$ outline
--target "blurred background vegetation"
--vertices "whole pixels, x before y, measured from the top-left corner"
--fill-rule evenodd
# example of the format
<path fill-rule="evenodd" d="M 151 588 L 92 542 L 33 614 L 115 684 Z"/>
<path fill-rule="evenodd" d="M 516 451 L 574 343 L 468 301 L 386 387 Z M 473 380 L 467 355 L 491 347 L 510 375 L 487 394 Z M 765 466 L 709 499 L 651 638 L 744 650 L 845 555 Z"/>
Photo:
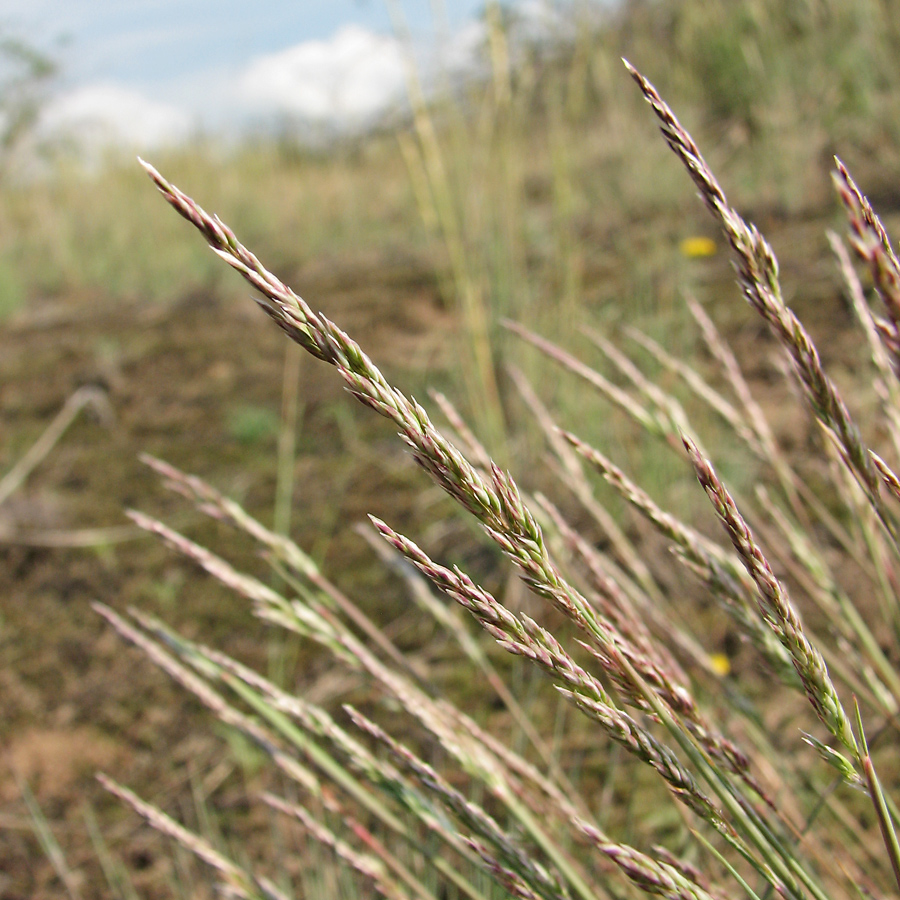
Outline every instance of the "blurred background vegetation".
<path fill-rule="evenodd" d="M 583 329 L 637 325 L 673 352 L 690 355 L 697 339 L 681 297 L 696 294 L 748 358 L 762 383 L 773 366 L 763 350 L 742 348 L 759 327 L 741 305 L 723 248 L 619 61 L 625 55 L 656 83 L 698 142 L 738 208 L 770 235 L 782 261 L 789 301 L 811 324 L 838 373 L 852 372 L 862 344 L 844 339 L 844 308 L 829 270 L 824 228 L 837 220 L 829 178 L 833 153 L 842 156 L 890 225 L 900 212 L 900 3 L 895 0 L 624 0 L 599 18 L 569 8 L 577 24 L 571 40 L 510 46 L 506 35 L 515 9 L 487 8 L 486 75 L 424 102 L 412 86 L 410 114 L 370 134 L 310 151 L 291 138 L 255 137 L 224 147 L 211 138 L 160 153 L 151 160 L 164 175 L 222 218 L 267 266 L 344 327 L 391 375 L 418 396 L 433 386 L 449 392 L 496 457 L 541 486 L 542 439 L 522 419 L 506 363 L 520 365 L 565 422 L 579 419 L 583 436 L 622 460 L 647 490 L 685 510 L 683 470 L 602 403 L 585 422 L 585 392 L 501 327 L 507 317 L 574 349 L 589 346 Z M 95 789 L 90 774 L 100 765 L 196 821 L 215 794 L 226 836 L 267 827 L 245 819 L 244 795 L 261 777 L 246 747 L 225 754 L 217 735 L 198 736 L 194 705 L 121 650 L 86 608 L 89 600 L 142 605 L 274 673 L 287 685 L 315 685 L 327 699 L 344 691 L 299 650 L 270 642 L 264 629 L 188 566 L 122 529 L 125 505 L 166 511 L 166 501 L 135 458 L 146 450 L 202 475 L 293 535 L 407 647 L 421 653 L 429 636 L 405 617 L 403 597 L 349 529 L 367 511 L 418 524 L 448 560 L 465 563 L 491 587 L 506 584 L 497 558 L 426 489 L 382 426 L 347 408 L 338 385 L 291 352 L 246 299 L 246 289 L 161 201 L 133 160 L 113 152 L 88 166 L 65 146 L 34 146 L 27 138 L 55 66 L 21 44 L 0 42 L 0 473 L 11 471 L 78 387 L 94 384 L 108 395 L 115 422 L 81 417 L 0 510 L 0 740 L 20 775 L 0 787 L 0 898 L 113 891 L 97 863 L 106 847 L 86 823 L 103 820 L 143 896 L 202 896 L 203 884 Z M 76 881 L 66 886 L 40 846 L 22 785 L 29 784 Z M 739 458 L 723 460 L 725 475 L 752 480 L 753 469 Z M 712 651 L 728 643 L 723 631 L 710 637 Z M 802 439 L 785 423 L 784 435 L 802 450 Z"/>

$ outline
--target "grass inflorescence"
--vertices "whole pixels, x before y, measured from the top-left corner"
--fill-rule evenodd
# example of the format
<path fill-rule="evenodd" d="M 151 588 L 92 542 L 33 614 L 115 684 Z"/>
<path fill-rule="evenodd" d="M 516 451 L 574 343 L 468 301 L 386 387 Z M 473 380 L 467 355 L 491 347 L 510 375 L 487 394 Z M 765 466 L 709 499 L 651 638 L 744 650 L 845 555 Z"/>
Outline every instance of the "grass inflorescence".
<path fill-rule="evenodd" d="M 432 597 L 431 590 L 453 601 L 505 652 L 538 668 L 546 685 L 586 718 L 597 749 L 630 761 L 637 806 L 635 828 L 622 828 L 602 791 L 589 792 L 562 766 L 540 724 L 528 722 L 515 746 L 500 739 L 443 694 L 433 674 L 414 664 L 358 605 L 335 588 L 306 553 L 279 529 L 270 530 L 208 484 L 156 459 L 146 459 L 169 487 L 258 546 L 278 577 L 266 584 L 155 519 L 133 512 L 132 520 L 253 603 L 257 616 L 328 650 L 338 664 L 376 686 L 378 699 L 365 711 L 349 704 L 337 710 L 290 693 L 255 671 L 135 610 L 129 618 L 97 605 L 111 625 L 267 756 L 284 777 L 285 793 L 261 798 L 358 874 L 363 890 L 387 897 L 619 898 L 642 892 L 677 900 L 711 900 L 727 896 L 825 900 L 894 893 L 900 886 L 900 860 L 891 792 L 897 785 L 898 640 L 900 617 L 896 593 L 898 476 L 897 260 L 886 230 L 842 163 L 835 179 L 850 222 L 850 247 L 869 269 L 882 309 L 871 312 L 843 241 L 832 235 L 839 270 L 872 349 L 875 385 L 884 417 L 881 445 L 869 447 L 809 333 L 784 300 L 775 253 L 762 234 L 731 205 L 700 150 L 650 82 L 628 64 L 669 145 L 683 164 L 731 250 L 741 292 L 788 362 L 784 372 L 817 427 L 827 486 L 815 491 L 777 439 L 733 352 L 699 303 L 688 303 L 718 374 L 705 375 L 646 335 L 632 331 L 633 339 L 730 431 L 761 472 L 751 497 L 723 482 L 687 406 L 604 335 L 589 335 L 631 386 L 625 389 L 521 324 L 508 323 L 509 332 L 575 373 L 675 454 L 686 475 L 692 472 L 713 508 L 705 526 L 667 511 L 624 469 L 582 437 L 560 428 L 519 369 L 509 376 L 548 439 L 552 469 L 580 502 L 582 527 L 540 491 L 532 492 L 492 459 L 449 400 L 436 396 L 446 427 L 389 380 L 352 338 L 275 276 L 225 225 L 145 162 L 145 169 L 166 201 L 258 292 L 258 304 L 298 347 L 335 369 L 354 398 L 388 420 L 428 479 L 474 520 L 540 603 L 525 610 L 374 515 L 371 524 L 436 618 L 518 722 L 528 719 L 484 649 Z M 710 614 L 691 622 L 679 595 L 690 576 L 752 651 L 766 681 L 764 707 L 714 662 L 703 627 Z M 279 875 L 231 860 L 126 789 L 106 784 L 150 823 L 204 859 L 235 897 L 283 897 Z M 686 578 L 668 578 L 600 506 L 588 469 L 596 470 L 671 551 Z M 810 752 L 773 728 L 783 702 L 792 734 L 805 737 Z M 672 809 L 667 829 L 653 827 L 658 809 Z M 856 591 L 841 585 L 851 567 Z"/>

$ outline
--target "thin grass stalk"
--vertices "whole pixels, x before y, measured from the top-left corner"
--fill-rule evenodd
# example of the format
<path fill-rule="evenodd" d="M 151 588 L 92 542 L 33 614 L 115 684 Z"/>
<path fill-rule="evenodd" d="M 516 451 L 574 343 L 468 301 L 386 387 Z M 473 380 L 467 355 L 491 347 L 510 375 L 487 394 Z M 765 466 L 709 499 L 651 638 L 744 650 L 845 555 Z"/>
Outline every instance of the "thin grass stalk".
<path fill-rule="evenodd" d="M 630 665 L 629 660 L 622 660 L 622 666 L 642 692 L 647 704 L 689 759 L 711 789 L 749 844 L 759 852 L 761 858 L 755 857 L 743 842 L 731 839 L 728 832 L 720 833 L 731 845 L 779 894 L 799 900 L 802 895 L 798 886 L 797 879 L 819 900 L 828 900 L 827 896 L 810 873 L 803 867 L 780 838 L 769 828 L 760 815 L 739 795 L 723 769 L 712 761 L 694 737 L 676 719 L 651 688 L 643 682 L 640 676 Z"/>
<path fill-rule="evenodd" d="M 772 786 L 770 793 L 778 798 L 778 811 L 780 819 L 790 833 L 788 840 L 796 857 L 796 848 L 803 843 L 807 844 L 807 858 L 812 859 L 836 881 L 849 880 L 859 883 L 860 868 L 848 876 L 847 860 L 836 861 L 835 849 L 854 842 L 880 867 L 884 861 L 876 857 L 860 832 L 858 823 L 847 809 L 836 800 L 834 790 L 846 780 L 838 774 L 826 787 L 813 776 L 819 771 L 810 769 L 809 760 L 793 751 L 780 748 L 772 733 L 762 724 L 747 717 L 744 721 L 749 741 L 756 751 L 754 761 L 759 767 L 767 784 Z M 824 849 L 811 833 L 810 828 L 820 808 L 828 809 L 842 827 L 848 826 L 848 834 L 834 837 L 832 849 Z M 811 796 L 820 798 L 810 815 L 806 813 L 800 803 L 800 795 L 793 780 L 801 783 Z M 815 855 L 808 853 L 810 844 L 816 849 Z"/>
<path fill-rule="evenodd" d="M 593 329 L 585 328 L 584 333 L 588 338 L 615 366 L 649 402 L 651 409 L 655 406 L 654 417 L 658 424 L 665 428 L 665 436 L 671 445 L 675 445 L 674 438 L 681 434 L 689 434 L 694 442 L 701 446 L 699 438 L 689 424 L 687 416 L 682 406 L 672 395 L 668 394 L 643 375 L 635 364 L 613 344 Z"/>
<path fill-rule="evenodd" d="M 77 885 L 77 880 L 65 857 L 64 853 L 34 795 L 26 781 L 16 774 L 15 779 L 19 791 L 26 805 L 34 834 L 38 841 L 43 852 L 49 861 L 71 900 L 81 900 L 81 894 Z"/>
<path fill-rule="evenodd" d="M 114 858 L 104 837 L 93 810 L 90 805 L 85 804 L 83 810 L 83 817 L 91 845 L 103 872 L 104 878 L 109 888 L 116 900 L 140 900 L 127 870 L 120 861 Z"/>
<path fill-rule="evenodd" d="M 624 333 L 645 350 L 661 365 L 681 378 L 695 394 L 707 403 L 732 429 L 744 442 L 755 455 L 764 459 L 764 450 L 758 437 L 733 405 L 721 394 L 710 386 L 700 375 L 695 368 L 672 356 L 658 343 L 641 331 L 631 326 L 625 326 Z"/>
<path fill-rule="evenodd" d="M 147 531 L 160 537 L 168 546 L 191 559 L 224 584 L 252 601 L 260 617 L 272 622 L 285 625 L 291 630 L 314 639 L 327 648 L 349 668 L 358 668 L 358 661 L 341 643 L 339 626 L 324 607 L 315 607 L 309 604 L 292 603 L 282 595 L 255 578 L 239 572 L 223 559 L 185 537 L 162 523 L 143 514 L 132 511 L 128 513 L 134 522 Z"/>
<path fill-rule="evenodd" d="M 583 251 L 579 242 L 576 221 L 576 194 L 570 154 L 570 136 L 566 134 L 564 102 L 559 95 L 550 97 L 548 109 L 548 135 L 550 145 L 556 244 L 554 258 L 558 261 L 560 290 L 555 315 L 558 322 L 566 323 L 575 322 L 582 296 L 582 285 L 584 264 Z"/>
<path fill-rule="evenodd" d="M 491 461 L 490 454 L 468 426 L 465 421 L 451 401 L 441 391 L 429 390 L 429 395 L 437 405 L 465 449 L 467 458 L 483 473 L 489 472 Z"/>
<path fill-rule="evenodd" d="M 857 318 L 865 333 L 871 353 L 872 360 L 878 375 L 873 384 L 880 401 L 882 418 L 888 427 L 895 455 L 900 457 L 900 387 L 879 332 L 873 315 L 865 298 L 862 286 L 854 269 L 843 241 L 833 232 L 829 230 L 826 235 L 833 252 L 837 259 L 847 292 Z M 879 466 L 884 477 L 885 471 Z"/>
<path fill-rule="evenodd" d="M 693 830 L 691 835 L 712 855 L 735 880 L 737 884 L 741 887 L 746 894 L 749 900 L 762 900 L 740 873 L 721 851 L 717 848 L 703 835 L 699 831 Z"/>
<path fill-rule="evenodd" d="M 467 348 L 471 363 L 464 368 L 470 400 L 474 410 L 480 411 L 483 425 L 491 437 L 493 446 L 500 446 L 506 430 L 490 342 L 490 316 L 483 289 L 466 246 L 449 176 L 435 125 L 410 53 L 406 59 L 407 93 L 413 115 L 413 125 L 417 140 L 417 151 L 422 163 L 421 168 L 426 174 L 433 203 L 428 205 L 436 212 L 443 241 L 448 253 L 455 291 L 466 328 Z M 401 6 L 397 0 L 390 0 L 388 6 L 395 29 L 411 45 Z"/>
<path fill-rule="evenodd" d="M 280 691 L 275 685 L 225 656 L 177 636 L 154 620 L 136 611 L 131 613 L 148 632 L 157 634 L 194 669 L 205 678 L 215 678 L 227 686 L 253 709 L 295 748 L 306 755 L 317 768 L 390 831 L 416 849 L 418 843 L 401 820 L 337 762 L 334 751 L 339 750 L 364 777 L 366 785 L 388 786 L 387 795 L 397 800 L 454 851 L 465 855 L 465 848 L 442 823 L 441 817 L 426 798 L 420 795 L 349 736 L 322 710 Z M 285 774 L 336 812 L 342 812 L 311 772 L 279 748 L 273 733 L 227 704 L 205 681 L 188 671 L 158 646 L 99 603 L 96 608 L 124 638 L 137 645 L 158 665 L 196 696 L 226 724 L 237 729 L 262 749 Z M 432 860 L 434 867 L 471 900 L 485 900 L 442 856 Z M 332 749 L 323 751 L 309 735 L 326 740 Z M 299 730 L 291 723 L 290 717 L 300 721 L 306 731 Z"/>
<path fill-rule="evenodd" d="M 771 465 L 794 512 L 801 521 L 806 519 L 799 496 L 803 486 L 802 479 L 798 479 L 780 451 L 765 414 L 755 399 L 745 379 L 734 353 L 700 303 L 690 295 L 685 295 L 685 302 L 700 331 L 705 344 L 713 357 L 718 363 L 742 407 L 747 424 L 755 435 L 762 458 Z M 743 433 L 736 429 L 738 434 Z"/>
<path fill-rule="evenodd" d="M 858 704 L 855 708 L 858 733 L 860 737 L 860 762 L 864 772 L 869 795 L 875 810 L 883 840 L 898 888 L 900 888 L 900 845 L 888 805 L 888 801 L 883 791 L 870 754 Z"/>
<path fill-rule="evenodd" d="M 267 551 L 262 551 L 261 555 L 270 565 L 273 571 L 295 595 L 294 602 L 308 605 L 320 610 L 329 621 L 338 619 L 338 611 L 346 616 L 350 623 L 382 653 L 383 657 L 428 694 L 434 693 L 434 687 L 430 684 L 427 670 L 422 662 L 402 653 L 384 632 L 350 599 L 319 573 L 307 583 L 293 569 L 286 566 L 278 557 Z M 356 615 L 351 614 L 348 610 L 354 610 Z"/>
<path fill-rule="evenodd" d="M 557 362 L 587 383 L 649 432 L 664 437 L 670 433 L 669 423 L 642 405 L 632 396 L 611 382 L 602 375 L 550 341 L 538 335 L 516 322 L 505 320 L 500 323 L 509 331 L 535 347 L 547 357 Z"/>
<path fill-rule="evenodd" d="M 101 773 L 97 779 L 105 789 L 128 805 L 158 831 L 174 840 L 219 873 L 233 894 L 245 900 L 288 900 L 287 896 L 265 877 L 256 875 L 241 868 L 218 851 L 202 837 L 188 830 L 157 808 L 140 799 L 136 794 Z"/>
<path fill-rule="evenodd" d="M 264 751 L 287 776 L 315 796 L 321 795 L 319 781 L 312 772 L 282 750 L 273 733 L 231 705 L 206 682 L 205 678 L 215 673 L 215 668 L 197 652 L 193 652 L 191 659 L 192 671 L 178 661 L 158 644 L 103 604 L 95 603 L 94 610 L 106 620 L 121 637 L 138 647 L 151 661 L 190 692 L 225 724 L 234 728 Z M 147 620 L 144 626 L 160 633 L 176 653 L 192 646 L 180 638 L 176 638 L 168 631 Z M 143 618 L 139 613 L 131 612 L 139 623 Z M 203 670 L 203 677 L 197 675 L 198 664 Z"/>
<path fill-rule="evenodd" d="M 58 443 L 82 410 L 90 405 L 104 423 L 109 424 L 113 418 L 113 411 L 105 391 L 90 385 L 85 385 L 75 391 L 68 397 L 63 406 L 34 444 L 0 480 L 0 506 L 25 482 L 31 473 L 47 456 Z"/>
<path fill-rule="evenodd" d="M 668 863 L 653 859 L 626 845 L 611 841 L 600 829 L 581 820 L 576 820 L 576 824 L 582 836 L 619 866 L 633 882 L 649 892 L 672 898 L 690 897 L 699 900 L 708 896 L 698 883 L 687 875 L 687 870 Z M 410 766 L 414 767 L 427 782 L 441 782 L 443 792 L 457 796 L 453 803 L 459 806 L 464 819 L 468 817 L 468 803 L 448 785 L 442 782 L 437 773 L 411 755 L 380 728 L 357 714 L 353 710 L 349 710 L 355 721 L 378 740 L 391 748 L 394 754 L 405 759 Z M 502 856 L 507 856 L 510 851 L 506 850 Z M 529 878 L 528 883 L 534 884 Z"/>
<path fill-rule="evenodd" d="M 517 366 L 509 365 L 507 370 L 514 385 L 519 392 L 529 411 L 538 423 L 561 466 L 559 477 L 589 513 L 612 545 L 619 560 L 638 582 L 645 593 L 659 606 L 666 606 L 666 599 L 655 583 L 652 575 L 634 545 L 604 506 L 596 501 L 590 484 L 577 457 L 559 435 L 559 431 L 552 417 L 523 373 Z"/>
<path fill-rule="evenodd" d="M 838 193 L 848 215 L 851 232 L 851 243 L 858 256 L 869 265 L 875 287 L 883 302 L 888 319 L 877 323 L 880 335 L 893 359 L 895 372 L 900 376 L 900 265 L 891 245 L 887 232 L 865 196 L 859 189 L 841 160 L 835 157 L 836 171 L 833 176 Z"/>
<path fill-rule="evenodd" d="M 389 868 L 395 871 L 420 900 L 434 900 L 434 896 L 404 867 L 397 871 L 398 861 L 392 860 L 393 866 L 384 859 L 360 852 L 338 837 L 314 815 L 301 805 L 287 802 L 269 793 L 263 793 L 262 800 L 271 808 L 298 821 L 311 836 L 332 851 L 338 859 L 343 861 L 368 881 L 380 895 L 388 900 L 410 900 L 410 895 L 402 891 L 397 883 L 388 876 L 387 872 Z"/>
<path fill-rule="evenodd" d="M 302 732 L 292 725 L 291 719 L 302 720 L 305 728 L 311 732 L 325 737 L 348 757 L 351 766 L 364 777 L 362 783 L 351 777 L 334 778 L 334 771 L 342 772 L 342 768 L 327 764 L 323 770 L 367 810 L 376 814 L 382 824 L 387 825 L 414 851 L 420 850 L 420 841 L 396 816 L 386 819 L 381 811 L 386 808 L 379 802 L 371 802 L 368 786 L 375 786 L 418 820 L 449 849 L 472 861 L 463 842 L 447 825 L 439 809 L 431 801 L 408 784 L 390 767 L 377 760 L 334 723 L 324 711 L 300 704 L 294 698 L 278 693 L 269 685 L 270 693 L 267 697 L 250 687 L 261 682 L 259 678 L 248 678 L 249 669 L 233 675 L 229 670 L 235 668 L 233 661 L 218 654 L 209 656 L 222 666 L 219 678 L 293 744 L 308 752 L 311 745 Z M 454 861 L 438 856 L 429 858 L 429 863 L 464 895 L 472 900 L 484 900 L 482 893 L 454 866 Z M 333 751 L 326 751 L 323 758 L 313 746 L 313 757 L 319 766 Z M 351 821 L 346 814 L 341 814 L 346 821 Z"/>
<path fill-rule="evenodd" d="M 278 438 L 276 492 L 275 508 L 273 518 L 273 529 L 277 534 L 288 535 L 290 531 L 295 475 L 297 428 L 299 417 L 299 390 L 301 355 L 300 348 L 292 344 L 288 344 L 285 351 L 283 374 L 281 419 Z"/>
<path fill-rule="evenodd" d="M 450 638 L 458 644 L 466 657 L 482 672 L 488 684 L 507 708 L 518 726 L 538 753 L 554 780 L 562 786 L 570 798 L 578 798 L 578 792 L 566 777 L 546 742 L 500 676 L 479 644 L 469 634 L 466 623 L 456 607 L 448 607 L 434 596 L 424 578 L 392 547 L 376 537 L 372 530 L 359 528 L 359 532 L 380 558 L 388 567 L 397 571 L 407 584 L 416 605 L 428 613 Z"/>
<path fill-rule="evenodd" d="M 900 584 L 897 579 L 897 547 L 880 526 L 881 520 L 876 511 L 871 508 L 864 490 L 846 469 L 841 466 L 839 471 L 844 475 L 843 480 L 833 477 L 832 482 L 843 488 L 844 503 L 853 516 L 852 521 L 856 528 L 860 545 L 870 561 L 871 577 L 878 586 L 879 596 L 882 600 L 882 614 L 885 621 L 893 624 L 896 630 L 900 625 Z M 883 480 L 882 485 L 887 488 L 897 476 L 889 469 L 884 476 L 876 461 L 877 454 L 869 453 Z M 835 447 L 835 456 L 839 452 Z"/>

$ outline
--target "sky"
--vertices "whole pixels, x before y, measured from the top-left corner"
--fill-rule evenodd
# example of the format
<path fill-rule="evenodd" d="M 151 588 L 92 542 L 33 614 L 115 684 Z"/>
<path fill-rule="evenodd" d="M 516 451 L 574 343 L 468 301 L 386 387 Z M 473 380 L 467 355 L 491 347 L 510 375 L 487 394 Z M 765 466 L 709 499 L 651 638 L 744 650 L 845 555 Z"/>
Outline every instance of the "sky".
<path fill-rule="evenodd" d="M 140 147 L 172 143 L 200 130 L 213 131 L 253 123 L 271 123 L 282 117 L 347 128 L 362 127 L 401 99 L 405 89 L 404 60 L 408 45 L 398 39 L 387 0 L 271 0 L 253 3 L 239 0 L 0 0 L 0 33 L 22 39 L 56 58 L 61 69 L 40 126 L 48 133 L 70 130 L 98 140 L 116 139 Z M 418 65 L 455 69 L 470 66 L 484 33 L 478 17 L 485 0 L 392 0 L 407 23 Z M 549 0 L 519 0 L 519 5 L 539 16 Z"/>

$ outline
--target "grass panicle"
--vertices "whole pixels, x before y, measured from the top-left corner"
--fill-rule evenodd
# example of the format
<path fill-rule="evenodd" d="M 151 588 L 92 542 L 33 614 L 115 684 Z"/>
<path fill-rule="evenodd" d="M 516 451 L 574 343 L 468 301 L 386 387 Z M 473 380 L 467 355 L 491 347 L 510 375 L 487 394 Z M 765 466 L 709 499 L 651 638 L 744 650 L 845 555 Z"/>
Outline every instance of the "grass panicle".
<path fill-rule="evenodd" d="M 274 576 L 270 585 L 148 515 L 131 513 L 134 522 L 249 601 L 265 621 L 319 644 L 341 667 L 363 676 L 371 694 L 335 710 L 292 693 L 219 651 L 181 637 L 140 611 L 126 617 L 97 605 L 111 626 L 270 758 L 291 787 L 284 797 L 268 791 L 262 800 L 349 866 L 375 894 L 388 898 L 499 897 L 594 900 L 653 894 L 672 900 L 714 900 L 726 896 L 826 900 L 884 893 L 900 874 L 892 757 L 865 733 L 895 742 L 900 685 L 884 635 L 898 633 L 894 499 L 900 487 L 889 461 L 900 447 L 897 383 L 900 324 L 897 265 L 887 232 L 840 162 L 836 181 L 850 221 L 852 247 L 871 272 L 887 318 L 875 321 L 842 242 L 831 238 L 844 282 L 868 340 L 892 449 L 870 451 L 806 329 L 784 302 L 776 258 L 767 240 L 732 207 L 697 146 L 649 81 L 626 64 L 731 247 L 742 294 L 774 333 L 821 429 L 828 497 L 811 487 L 804 463 L 783 450 L 734 353 L 697 300 L 686 299 L 714 371 L 680 360 L 646 332 L 628 328 L 628 343 L 586 327 L 580 331 L 602 358 L 594 367 L 519 323 L 505 322 L 506 330 L 596 391 L 612 425 L 616 415 L 698 479 L 726 534 L 723 547 L 689 516 L 671 515 L 614 455 L 556 421 L 521 368 L 509 366 L 509 379 L 550 447 L 545 467 L 570 493 L 565 504 L 522 486 L 492 459 L 487 447 L 446 395 L 431 394 L 455 438 L 453 443 L 418 402 L 394 386 L 352 338 L 273 275 L 230 229 L 146 163 L 141 163 L 168 203 L 260 294 L 257 303 L 298 346 L 335 368 L 353 397 L 389 420 L 428 477 L 476 522 L 542 604 L 526 611 L 464 572 L 372 514 L 384 557 L 471 667 L 472 679 L 491 688 L 520 736 L 515 749 L 456 705 L 429 659 L 406 660 L 391 637 L 287 535 L 283 497 L 278 529 L 269 530 L 216 489 L 158 459 L 145 459 L 166 485 L 260 550 Z M 594 803 L 556 757 L 554 743 L 502 679 L 509 666 L 520 661 L 551 681 L 591 746 L 602 746 L 608 786 Z M 416 142 L 404 148 L 431 218 L 446 234 L 459 291 L 478 289 L 431 112 L 414 106 Z M 714 665 L 708 629 L 723 627 L 704 603 L 710 597 L 730 613 L 729 625 L 766 673 L 766 690 L 800 693 L 813 707 L 815 720 L 782 736 L 721 661 Z M 161 812 L 107 779 L 104 784 L 158 829 L 198 854 L 238 896 L 280 896 L 270 880 L 236 864 Z M 710 461 L 717 428 L 724 428 L 757 479 L 754 491 L 728 490 Z M 633 824 L 623 823 L 611 798 L 621 766 L 629 765 L 638 805 Z M 833 556 L 841 553 L 877 607 L 878 622 L 841 585 Z M 508 104 L 504 42 L 493 35 L 494 104 Z M 486 403 L 499 410 L 486 322 L 479 319 L 476 338 L 492 387 Z M 578 293 L 579 255 L 570 245 L 565 255 L 567 307 Z M 683 565 L 668 566 L 644 554 L 652 541 L 665 543 Z M 604 490 L 636 518 L 620 520 L 603 504 Z M 488 646 L 465 630 L 460 609 L 494 642 Z M 559 177 L 565 183 L 564 147 L 558 147 Z M 485 312 L 473 294 L 467 316 Z M 872 852 L 876 832 L 886 852 Z"/>
<path fill-rule="evenodd" d="M 747 223 L 729 203 L 717 180 L 693 140 L 649 81 L 626 61 L 626 66 L 660 121 L 661 130 L 670 147 L 683 162 L 696 186 L 703 201 L 720 225 L 733 251 L 740 284 L 746 300 L 765 320 L 788 353 L 814 414 L 825 429 L 834 435 L 843 456 L 866 492 L 889 532 L 896 538 L 897 532 L 892 513 L 884 507 L 880 491 L 881 479 L 848 409 L 834 383 L 825 373 L 816 347 L 804 326 L 784 302 L 779 281 L 778 263 L 771 247 L 755 226 Z"/>

